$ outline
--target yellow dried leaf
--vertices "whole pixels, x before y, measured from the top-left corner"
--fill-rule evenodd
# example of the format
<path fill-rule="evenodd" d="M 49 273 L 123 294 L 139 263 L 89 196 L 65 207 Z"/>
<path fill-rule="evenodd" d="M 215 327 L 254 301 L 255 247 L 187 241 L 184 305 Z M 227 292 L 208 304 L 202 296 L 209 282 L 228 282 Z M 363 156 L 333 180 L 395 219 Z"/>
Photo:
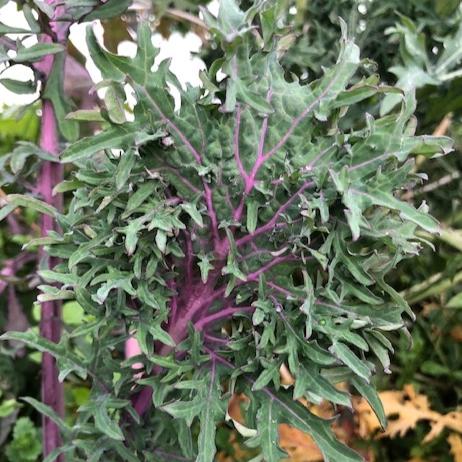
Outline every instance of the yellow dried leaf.
<path fill-rule="evenodd" d="M 423 441 L 425 443 L 430 441 L 436 437 L 446 428 L 457 432 L 462 433 L 462 412 L 451 412 L 444 415 L 438 414 L 438 418 L 436 421 L 431 423 L 431 430 L 426 436 Z"/>
<path fill-rule="evenodd" d="M 287 452 L 289 456 L 286 460 L 292 462 L 319 462 L 323 461 L 323 456 L 319 449 L 310 436 L 286 424 L 282 424 L 279 426 L 280 446 Z"/>
<path fill-rule="evenodd" d="M 462 412 L 459 411 L 446 414 L 441 414 L 431 409 L 427 396 L 416 393 L 412 385 L 406 385 L 402 391 L 385 391 L 380 393 L 385 412 L 389 420 L 388 426 L 384 432 L 378 434 L 378 438 L 388 437 L 393 438 L 397 436 L 403 436 L 410 430 L 414 429 L 419 421 L 429 421 L 431 429 L 422 442 L 426 443 L 432 440 L 436 437 L 446 428 L 457 432 L 462 433 Z M 363 438 L 367 438 L 375 434 L 380 429 L 380 425 L 369 405 L 364 399 L 357 399 L 353 401 L 358 417 L 358 433 Z"/>
<path fill-rule="evenodd" d="M 452 433 L 448 436 L 447 440 L 450 446 L 450 451 L 454 458 L 454 462 L 462 462 L 462 438 L 459 434 L 453 433 Z"/>

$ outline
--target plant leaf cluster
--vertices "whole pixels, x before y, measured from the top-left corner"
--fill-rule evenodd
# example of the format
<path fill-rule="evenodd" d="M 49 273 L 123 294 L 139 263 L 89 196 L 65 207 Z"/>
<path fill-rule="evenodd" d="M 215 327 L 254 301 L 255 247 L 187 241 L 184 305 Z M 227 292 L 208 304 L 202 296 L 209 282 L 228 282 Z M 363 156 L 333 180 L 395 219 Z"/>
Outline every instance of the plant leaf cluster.
<path fill-rule="evenodd" d="M 60 426 L 65 443 L 61 451 L 73 454 L 74 460 L 215 460 L 215 428 L 226 420 L 227 402 L 233 392 L 243 392 L 250 400 L 243 412 L 246 427 L 254 431 L 247 444 L 262 449 L 256 460 L 280 460 L 284 455 L 277 445 L 277 424 L 284 422 L 311 434 L 327 460 L 361 461 L 359 455 L 336 440 L 329 425 L 297 401 L 300 397 L 316 403 L 325 398 L 336 406 L 350 406 L 350 394 L 338 391 L 334 384 L 346 380 L 371 403 L 383 426 L 386 418 L 370 380 L 378 367 L 389 371 L 390 332 L 406 329 L 405 317 L 413 317 L 408 304 L 385 280 L 399 262 L 418 253 L 424 241 L 415 234 L 418 229 L 433 233 L 438 227 L 423 205 L 416 208 L 398 198 L 397 193 L 421 180 L 413 171 L 413 155 L 431 156 L 449 151 L 452 143 L 445 137 L 415 136 L 414 96 L 380 84 L 377 77 L 369 74 L 355 44 L 344 29 L 338 59 L 318 80 L 303 84 L 280 63 L 280 35 L 267 24 L 279 7 L 260 3 L 244 12 L 231 0 L 221 0 L 218 18 L 206 15 L 207 24 L 223 51 L 203 76 L 203 88 L 181 87 L 165 60 L 153 71 L 157 51 L 152 44 L 149 26 L 138 28 L 138 52 L 132 59 L 104 51 L 89 28 L 87 39 L 90 54 L 112 90 L 113 103 L 100 113 L 108 127 L 93 136 L 76 141 L 63 152 L 61 160 L 76 166 L 73 178 L 57 186 L 56 191 L 73 191 L 73 198 L 65 215 L 53 211 L 62 230 L 39 241 L 63 263 L 41 270 L 43 300 L 75 298 L 85 312 L 84 323 L 54 345 L 31 332 L 5 335 L 55 355 L 62 379 L 72 374 L 92 383 L 89 401 L 79 408 L 77 423 L 71 427 L 38 402 L 28 400 Z M 359 103 L 377 105 L 388 95 L 399 95 L 399 108 L 388 115 L 374 117 L 366 113 L 354 128 L 344 121 Z M 124 102 L 124 86 L 135 94 L 134 121 L 126 122 L 119 111 Z M 123 343 L 134 335 L 142 354 L 123 361 Z M 287 389 L 281 385 L 279 370 L 284 363 L 295 378 L 296 387 Z M 12 196 L 9 206 L 27 205 L 43 212 L 43 203 Z M 170 95 L 172 86 L 180 96 L 179 103 Z"/>

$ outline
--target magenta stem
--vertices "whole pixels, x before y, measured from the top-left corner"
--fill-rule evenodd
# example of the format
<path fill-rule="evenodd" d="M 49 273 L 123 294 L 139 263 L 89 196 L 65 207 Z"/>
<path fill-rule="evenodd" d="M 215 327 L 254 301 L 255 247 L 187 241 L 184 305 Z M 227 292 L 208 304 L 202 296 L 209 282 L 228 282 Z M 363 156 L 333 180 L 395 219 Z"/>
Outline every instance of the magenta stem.
<path fill-rule="evenodd" d="M 60 416 L 64 416 L 64 395 L 63 386 L 58 379 L 58 372 L 54 357 L 48 353 L 43 353 L 42 360 L 42 402 L 50 407 Z M 53 187 L 63 179 L 63 172 L 62 167 L 59 163 L 49 162 L 44 162 L 38 178 L 38 190 L 43 200 L 59 209 L 63 208 L 61 195 L 52 196 Z M 61 307 L 59 301 L 49 301 L 41 303 L 41 313 L 40 330 L 41 336 L 55 343 L 59 343 L 61 332 Z M 57 155 L 59 151 L 58 133 L 54 110 L 50 101 L 44 100 L 42 107 L 42 113 L 40 147 L 46 151 Z M 45 457 L 62 444 L 58 426 L 50 419 L 43 416 L 43 456 Z M 44 214 L 41 218 L 41 235 L 46 236 L 50 230 L 56 229 L 53 218 Z M 56 258 L 50 257 L 47 264 L 51 268 L 57 264 Z M 61 455 L 57 460 L 63 462 L 65 458 Z M 41 249 L 42 257 L 47 257 Z"/>
<path fill-rule="evenodd" d="M 292 196 L 283 204 L 279 208 L 271 219 L 264 225 L 258 228 L 253 232 L 237 240 L 236 244 L 238 247 L 246 244 L 254 240 L 254 238 L 264 233 L 270 232 L 276 224 L 280 217 L 289 207 L 297 198 L 302 192 L 314 186 L 316 184 L 311 181 L 305 181 L 302 185 L 296 192 L 293 196 Z"/>
<path fill-rule="evenodd" d="M 242 307 L 229 307 L 218 311 L 214 313 L 202 318 L 194 324 L 195 328 L 199 331 L 201 331 L 207 326 L 211 324 L 215 323 L 224 319 L 230 319 L 234 315 L 240 313 L 250 312 L 254 311 L 255 307 L 249 306 Z"/>
<path fill-rule="evenodd" d="M 58 379 L 58 371 L 55 359 L 48 353 L 43 353 L 41 366 L 42 380 L 41 386 L 42 402 L 50 407 L 60 416 L 64 416 L 64 392 L 63 385 Z M 62 195 L 52 193 L 54 186 L 63 180 L 63 167 L 60 163 L 44 161 L 37 180 L 37 191 L 41 199 L 53 206 L 58 210 L 62 210 Z M 40 134 L 40 148 L 49 153 L 58 156 L 60 151 L 58 126 L 53 106 L 50 100 L 42 99 L 42 112 Z M 40 334 L 46 339 L 56 343 L 60 342 L 61 330 L 61 305 L 59 301 L 48 301 L 41 304 Z M 47 457 L 51 452 L 60 447 L 62 443 L 59 429 L 55 423 L 44 415 L 42 419 L 43 445 L 43 458 Z M 65 12 L 63 6 L 59 6 L 59 0 L 47 0 L 47 4 L 56 5 L 53 18 L 50 22 L 50 26 L 54 33 L 57 41 L 62 44 L 66 44 L 70 23 L 58 20 Z M 42 74 L 42 86 L 45 88 L 54 64 L 54 55 L 48 55 L 33 66 Z M 53 218 L 47 215 L 41 215 L 41 235 L 46 236 L 50 230 L 56 230 L 57 226 Z M 53 257 L 48 257 L 42 248 L 40 252 L 42 259 L 47 261 L 47 267 L 52 268 L 59 262 Z M 41 42 L 51 42 L 52 38 L 47 35 L 42 35 Z M 64 462 L 64 455 L 56 457 L 56 462 Z M 60 74 L 64 75 L 64 68 Z"/>

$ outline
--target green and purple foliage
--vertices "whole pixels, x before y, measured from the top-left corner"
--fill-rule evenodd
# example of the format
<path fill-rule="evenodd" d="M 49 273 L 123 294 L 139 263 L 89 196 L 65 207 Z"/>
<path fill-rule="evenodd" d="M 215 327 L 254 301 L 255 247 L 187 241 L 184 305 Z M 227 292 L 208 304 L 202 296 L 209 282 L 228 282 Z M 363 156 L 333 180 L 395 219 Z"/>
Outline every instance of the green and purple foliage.
<path fill-rule="evenodd" d="M 425 203 L 418 210 L 399 199 L 398 192 L 422 180 L 413 170 L 412 156 L 446 153 L 451 141 L 443 137 L 415 136 L 414 96 L 382 85 L 361 60 L 359 50 L 344 30 L 338 60 L 320 79 L 303 85 L 279 63 L 284 30 L 276 27 L 280 6 L 258 2 L 245 13 L 231 0 L 221 0 L 218 18 L 204 14 L 208 25 L 223 53 L 204 75 L 202 88 L 182 88 L 164 60 L 154 72 L 155 50 L 148 25 L 138 27 L 138 53 L 133 59 L 112 54 L 102 49 L 89 28 L 87 41 L 91 55 L 101 72 L 107 87 L 106 109 L 95 115 L 106 120 L 106 128 L 96 135 L 76 141 L 61 154 L 61 161 L 76 166 L 73 178 L 58 185 L 55 192 L 74 191 L 66 214 L 38 201 L 13 195 L 10 206 L 28 205 L 56 218 L 60 229 L 37 241 L 60 263 L 39 273 L 46 282 L 61 285 L 41 285 L 40 302 L 75 298 L 86 312 L 85 323 L 54 344 L 31 333 L 9 333 L 4 338 L 21 340 L 57 357 L 61 380 L 70 375 L 90 380 L 93 386 L 88 403 L 80 407 L 75 426 L 69 426 L 48 408 L 29 398 L 29 402 L 50 417 L 62 431 L 63 451 L 73 455 L 73 460 L 187 460 L 214 461 L 216 427 L 227 419 L 227 402 L 234 392 L 242 392 L 250 399 L 243 412 L 244 426 L 238 425 L 249 446 L 262 448 L 256 460 L 279 461 L 285 454 L 278 446 L 277 424 L 284 422 L 311 434 L 328 461 L 360 461 L 362 457 L 336 440 L 329 424 L 296 401 L 303 396 L 314 403 L 325 399 L 338 406 L 350 406 L 350 395 L 335 388 L 338 381 L 347 381 L 370 402 L 383 426 L 387 422 L 371 380 L 377 366 L 389 372 L 392 331 L 406 330 L 406 317 L 413 318 L 408 304 L 385 280 L 401 260 L 418 254 L 423 242 L 415 235 L 418 228 L 435 233 L 438 224 L 426 212 Z M 359 126 L 352 128 L 343 121 L 351 106 L 367 103 L 376 108 L 387 94 L 400 95 L 400 109 L 376 120 L 366 112 Z M 134 122 L 124 120 L 125 85 L 135 94 Z M 142 353 L 124 361 L 124 343 L 135 337 Z M 279 370 L 284 363 L 295 378 L 294 388 L 281 387 Z M 178 109 L 171 94 L 172 86 L 181 97 Z M 217 79 L 219 69 L 226 77 Z"/>

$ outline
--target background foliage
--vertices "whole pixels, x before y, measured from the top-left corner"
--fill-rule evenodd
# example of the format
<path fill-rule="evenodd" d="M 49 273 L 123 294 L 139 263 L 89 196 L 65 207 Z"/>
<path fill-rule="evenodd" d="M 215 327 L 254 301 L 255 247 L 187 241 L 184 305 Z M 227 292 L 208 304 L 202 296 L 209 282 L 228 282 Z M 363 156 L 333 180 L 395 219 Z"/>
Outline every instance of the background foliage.
<path fill-rule="evenodd" d="M 307 1 L 287 2 L 287 11 L 295 17 L 296 29 L 287 30 L 284 60 L 293 70 L 309 79 L 320 75 L 322 66 L 331 66 L 338 55 L 337 45 L 340 32 L 337 17 L 342 16 L 349 24 L 350 33 L 354 32 L 364 55 L 376 62 L 379 73 L 390 83 L 398 82 L 406 89 L 417 88 L 417 132 L 424 133 L 448 134 L 456 140 L 456 152 L 451 156 L 435 160 L 420 160 L 418 171 L 428 173 L 430 183 L 412 193 L 403 192 L 404 199 L 417 204 L 424 199 L 429 203 L 431 213 L 440 219 L 445 229 L 440 238 L 434 239 L 435 253 L 428 250 L 409 265 L 401 265 L 393 285 L 401 290 L 417 314 L 417 323 L 412 329 L 413 348 L 409 349 L 409 339 L 401 338 L 392 367 L 393 375 L 380 377 L 379 383 L 384 392 L 385 408 L 396 409 L 400 402 L 427 412 L 427 418 L 404 421 L 411 411 L 396 412 L 402 431 L 388 434 L 378 440 L 373 439 L 376 429 L 362 403 L 358 403 L 356 417 L 346 413 L 337 430 L 347 442 L 362 446 L 370 459 L 381 461 L 461 460 L 460 429 L 443 426 L 442 431 L 429 441 L 423 443 L 431 422 L 442 422 L 436 415 L 445 416 L 457 411 L 460 403 L 462 322 L 460 309 L 462 305 L 462 232 L 460 164 L 462 89 L 462 79 L 459 74 L 462 45 L 461 11 L 459 1 L 432 0 L 420 1 Z M 13 359 L 9 352 L 1 356 L 0 437 L 0 460 L 39 460 L 38 418 L 28 406 L 21 405 L 17 398 L 25 395 L 38 397 L 37 381 L 33 379 L 38 370 L 37 355 L 18 347 Z M 36 158 L 13 150 L 15 141 L 36 141 L 38 128 L 37 107 L 5 110 L 0 121 L 0 153 L 15 152 L 16 166 L 7 156 L 3 156 L 4 192 L 23 192 L 28 183 L 11 185 L 17 172 L 34 175 Z M 37 315 L 33 305 L 38 281 L 33 277 L 34 263 L 26 259 L 13 277 L 3 274 L 2 310 L 0 320 L 3 330 L 18 329 L 37 322 Z M 198 17 L 198 2 L 156 2 L 154 9 L 157 15 L 151 26 L 167 36 L 172 30 L 186 31 L 192 29 L 205 38 L 201 56 L 209 64 L 215 57 L 213 44 L 203 26 L 194 19 Z M 24 212 L 1 223 L 1 255 L 4 267 L 21 252 L 21 245 L 37 235 L 36 216 L 32 212 Z M 246 460 L 252 455 L 239 444 L 240 437 L 225 427 L 218 430 L 223 460 Z M 73 407 L 86 401 L 89 395 L 84 383 L 66 383 L 69 399 L 68 420 L 72 420 Z M 106 31 L 115 30 L 114 23 L 123 31 L 136 26 L 133 12 L 123 19 L 105 20 Z M 286 449 L 297 442 L 300 447 L 313 447 L 303 436 L 286 429 L 284 440 Z M 74 309 L 69 309 L 65 318 L 69 329 L 80 323 Z M 390 100 L 375 108 L 376 114 L 388 112 L 394 103 Z M 117 41 L 128 36 L 124 33 L 104 44 L 115 49 Z M 293 460 L 309 460 L 305 449 L 298 457 L 294 449 Z M 429 418 L 428 409 L 435 413 Z M 425 395 L 428 403 L 422 404 Z M 319 413 L 330 411 L 319 409 Z"/>

